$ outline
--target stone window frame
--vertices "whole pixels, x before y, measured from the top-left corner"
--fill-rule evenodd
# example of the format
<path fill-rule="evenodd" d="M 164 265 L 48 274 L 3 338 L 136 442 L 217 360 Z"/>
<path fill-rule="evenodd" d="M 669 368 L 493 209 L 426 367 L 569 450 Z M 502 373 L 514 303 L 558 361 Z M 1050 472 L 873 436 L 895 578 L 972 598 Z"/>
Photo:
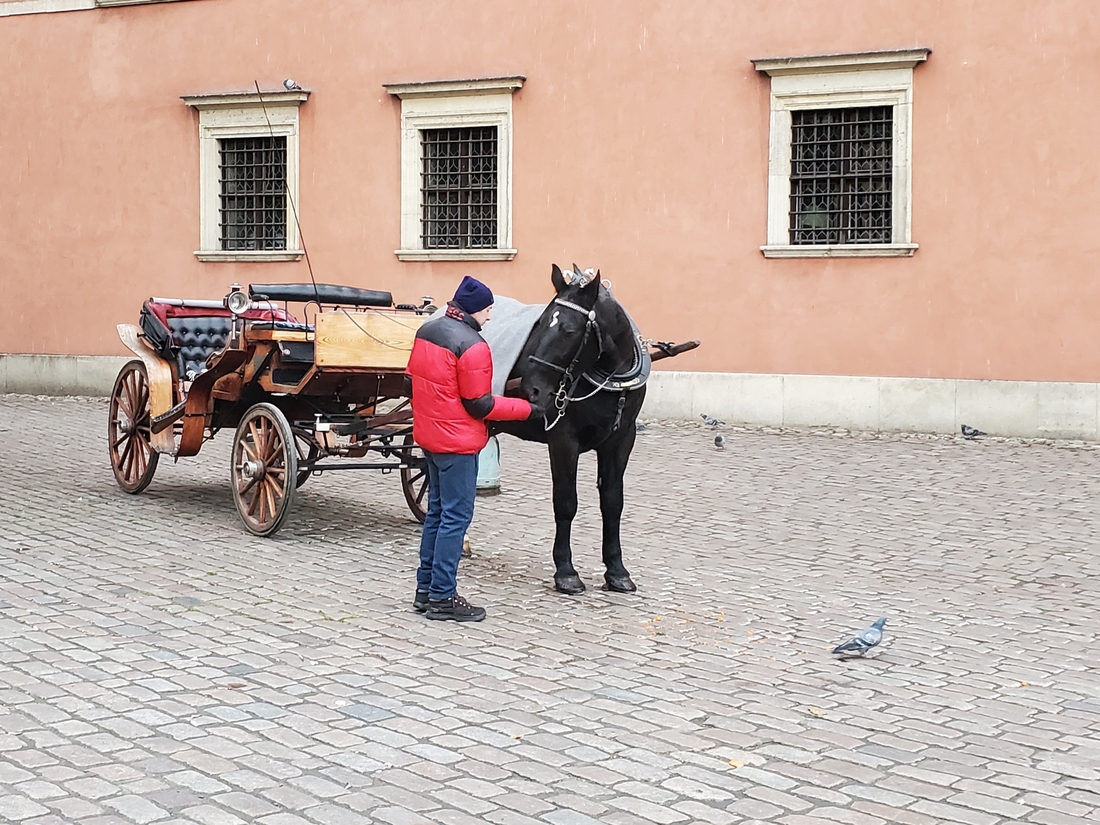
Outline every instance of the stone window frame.
<path fill-rule="evenodd" d="M 453 81 L 432 81 L 383 85 L 388 93 L 401 100 L 401 156 L 400 247 L 394 254 L 402 261 L 494 261 L 512 260 L 518 252 L 512 246 L 513 130 L 513 96 L 527 78 L 512 76 Z M 498 139 L 497 244 L 496 248 L 454 249 L 427 249 L 423 247 L 421 189 L 422 151 L 421 131 L 425 129 L 479 127 L 496 126 Z"/>
<path fill-rule="evenodd" d="M 189 0 L 0 0 L 0 16 L 12 16 L 28 14 L 77 11 L 122 6 L 172 2 L 184 2 Z"/>
<path fill-rule="evenodd" d="M 766 258 L 830 257 L 911 257 L 919 247 L 912 239 L 912 125 L 913 69 L 928 58 L 931 49 L 914 49 L 752 60 L 755 70 L 770 77 L 770 114 L 767 243 L 759 248 Z M 893 109 L 893 148 L 892 243 L 881 244 L 789 244 L 792 110 L 849 108 L 886 105 Z"/>
<path fill-rule="evenodd" d="M 200 247 L 194 254 L 202 262 L 271 262 L 300 260 L 304 255 L 298 230 L 300 141 L 299 108 L 309 97 L 309 90 L 280 91 L 262 91 L 262 99 L 255 91 L 190 95 L 181 97 L 187 105 L 198 111 L 200 186 Z M 220 153 L 219 140 L 231 138 L 268 137 L 286 137 L 286 185 L 288 193 L 286 240 L 286 250 L 223 250 L 220 246 Z"/>
<path fill-rule="evenodd" d="M 95 0 L 96 7 L 107 7 L 131 5 L 135 5 L 170 2 L 182 2 L 186 0 Z"/>

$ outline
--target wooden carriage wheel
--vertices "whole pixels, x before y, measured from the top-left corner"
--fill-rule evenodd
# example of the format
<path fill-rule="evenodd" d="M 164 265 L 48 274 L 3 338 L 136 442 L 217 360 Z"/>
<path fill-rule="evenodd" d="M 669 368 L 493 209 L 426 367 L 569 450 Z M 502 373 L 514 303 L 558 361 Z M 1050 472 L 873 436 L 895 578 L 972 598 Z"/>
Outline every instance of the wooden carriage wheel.
<path fill-rule="evenodd" d="M 237 428 L 232 449 L 231 479 L 235 504 L 246 528 L 255 535 L 269 536 L 278 530 L 292 505 L 297 479 L 297 449 L 294 436 L 286 416 L 272 403 L 258 403 L 247 411 Z"/>
<path fill-rule="evenodd" d="M 149 385 L 145 366 L 141 360 L 132 360 L 123 366 L 115 381 L 110 399 L 108 437 L 109 452 L 115 478 L 120 487 L 129 494 L 138 494 L 152 481 L 160 455 L 152 448 L 150 427 L 151 419 Z"/>
<path fill-rule="evenodd" d="M 416 446 L 411 432 L 404 437 L 402 445 L 410 449 L 402 451 L 404 461 L 412 466 L 400 470 L 402 489 L 407 503 L 413 515 L 420 523 L 424 523 L 427 514 L 429 482 L 429 473 L 423 451 L 420 447 Z"/>

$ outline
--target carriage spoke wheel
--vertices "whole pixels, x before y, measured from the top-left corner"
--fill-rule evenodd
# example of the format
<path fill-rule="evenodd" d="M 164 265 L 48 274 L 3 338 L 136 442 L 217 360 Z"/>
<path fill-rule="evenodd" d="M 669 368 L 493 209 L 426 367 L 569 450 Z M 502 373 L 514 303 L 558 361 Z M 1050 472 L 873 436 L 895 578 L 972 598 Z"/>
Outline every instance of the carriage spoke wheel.
<path fill-rule="evenodd" d="M 113 386 L 109 411 L 108 443 L 113 472 L 119 486 L 128 493 L 137 494 L 144 490 L 153 478 L 159 457 L 151 443 L 151 419 L 149 385 L 146 368 L 140 360 L 133 360 L 124 365 Z"/>
<path fill-rule="evenodd" d="M 278 530 L 292 504 L 297 478 L 297 449 L 294 436 L 287 418 L 278 408 L 269 403 L 260 403 L 249 409 L 238 426 L 234 440 L 232 452 L 231 478 L 235 503 L 245 527 L 255 535 L 269 536 Z"/>
<path fill-rule="evenodd" d="M 404 462 L 411 466 L 400 470 L 402 489 L 407 503 L 413 516 L 422 524 L 426 519 L 428 503 L 429 479 L 427 464 L 422 449 L 415 445 L 412 434 L 408 433 L 404 438 L 403 445 L 411 449 L 402 450 Z"/>

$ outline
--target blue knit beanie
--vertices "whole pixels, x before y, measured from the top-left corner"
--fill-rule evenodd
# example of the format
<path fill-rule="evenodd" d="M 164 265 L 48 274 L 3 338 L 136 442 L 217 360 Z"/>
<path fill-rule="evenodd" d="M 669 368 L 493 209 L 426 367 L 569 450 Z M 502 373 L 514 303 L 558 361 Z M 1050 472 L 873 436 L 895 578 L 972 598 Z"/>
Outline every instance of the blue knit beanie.
<path fill-rule="evenodd" d="M 470 276 L 466 275 L 455 292 L 453 302 L 466 312 L 472 314 L 482 311 L 494 303 L 494 298 L 492 292 L 486 285 Z"/>

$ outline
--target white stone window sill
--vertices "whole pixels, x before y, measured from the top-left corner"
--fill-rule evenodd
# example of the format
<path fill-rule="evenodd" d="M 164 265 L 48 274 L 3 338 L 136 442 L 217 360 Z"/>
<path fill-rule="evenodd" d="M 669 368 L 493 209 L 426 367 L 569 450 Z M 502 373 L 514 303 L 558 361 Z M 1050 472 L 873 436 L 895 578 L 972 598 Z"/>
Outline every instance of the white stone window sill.
<path fill-rule="evenodd" d="M 194 253 L 198 260 L 206 262 L 272 262 L 297 261 L 301 259 L 305 253 L 301 250 L 249 251 L 232 250 L 206 251 L 199 250 Z"/>
<path fill-rule="evenodd" d="M 400 261 L 506 261 L 511 260 L 518 254 L 516 249 L 461 249 L 457 250 L 447 249 L 399 249 L 394 251 Z"/>
<path fill-rule="evenodd" d="M 766 258 L 798 258 L 843 257 L 847 258 L 864 257 L 911 257 L 918 248 L 918 244 L 848 244 L 846 245 L 767 245 L 759 247 Z"/>
<path fill-rule="evenodd" d="M 149 4 L 163 2 L 175 2 L 178 0 L 95 0 L 95 5 L 99 7 L 105 7 L 131 5 Z"/>
<path fill-rule="evenodd" d="M 178 2 L 183 0 L 0 0 L 0 17 L 30 14 L 90 10 L 98 8 L 168 2 Z"/>

